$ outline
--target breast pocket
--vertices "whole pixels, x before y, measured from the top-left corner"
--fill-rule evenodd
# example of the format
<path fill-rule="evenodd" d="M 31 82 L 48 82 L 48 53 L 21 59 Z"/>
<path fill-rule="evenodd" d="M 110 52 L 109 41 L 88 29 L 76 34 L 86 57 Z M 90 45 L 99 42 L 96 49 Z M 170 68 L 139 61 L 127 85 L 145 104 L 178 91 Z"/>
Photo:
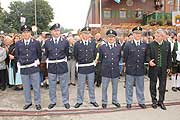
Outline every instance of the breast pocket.
<path fill-rule="evenodd" d="M 66 48 L 62 47 L 61 46 L 60 51 L 64 51 L 65 49 Z"/>
<path fill-rule="evenodd" d="M 133 55 L 134 54 L 136 53 L 136 50 L 132 49 L 131 50 L 130 48 L 129 53 Z"/>
<path fill-rule="evenodd" d="M 47 49 L 49 53 L 53 52 L 53 48 L 49 48 Z"/>

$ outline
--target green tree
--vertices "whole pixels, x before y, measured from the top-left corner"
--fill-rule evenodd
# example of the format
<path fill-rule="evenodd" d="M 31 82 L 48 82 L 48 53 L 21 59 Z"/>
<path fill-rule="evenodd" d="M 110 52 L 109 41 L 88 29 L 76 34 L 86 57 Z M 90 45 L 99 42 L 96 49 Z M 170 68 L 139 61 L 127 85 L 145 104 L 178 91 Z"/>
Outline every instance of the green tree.
<path fill-rule="evenodd" d="M 26 23 L 24 24 L 31 25 L 29 26 L 35 25 L 35 0 L 31 0 L 33 1 L 24 2 L 20 1 L 13 1 L 11 2 L 9 7 L 10 11 L 7 15 L 7 17 L 5 21 L 8 25 L 9 27 L 10 25 L 12 29 L 13 27 L 16 31 L 20 31 L 20 28 L 21 24 L 20 19 L 21 17 L 25 17 L 26 19 Z M 36 0 L 37 16 L 37 22 L 38 32 L 47 31 L 49 27 L 48 26 L 49 24 L 52 20 L 54 18 L 53 11 L 52 7 L 49 5 L 47 1 L 43 0 Z M 13 28 L 12 31 L 14 31 Z"/>
<path fill-rule="evenodd" d="M 47 31 L 49 30 L 49 27 L 48 26 L 51 21 L 52 23 L 52 19 L 54 19 L 53 8 L 49 5 L 47 1 L 41 0 L 36 0 L 37 16 L 37 22 L 38 32 Z M 35 25 L 35 14 L 34 16 L 35 10 L 34 8 L 35 4 L 35 0 L 31 1 L 30 1 L 26 3 L 26 8 L 25 12 L 26 11 L 24 15 L 28 18 L 27 20 L 27 24 L 30 24 Z"/>
<path fill-rule="evenodd" d="M 64 34 L 62 33 L 67 33 L 71 31 L 73 31 L 73 29 L 72 29 L 61 27 L 61 33 Z"/>
<path fill-rule="evenodd" d="M 12 29 L 8 32 L 13 32 L 13 28 L 17 33 L 20 29 L 20 18 L 24 11 L 24 9 L 25 3 L 20 1 L 15 1 L 11 2 L 9 7 L 10 11 L 9 13 L 6 13 L 7 15 L 6 14 L 7 18 L 6 17 L 5 22 L 9 27 L 7 28 Z"/>
<path fill-rule="evenodd" d="M 4 15 L 3 10 L 4 9 L 0 8 L 0 32 L 2 30 L 4 22 Z"/>

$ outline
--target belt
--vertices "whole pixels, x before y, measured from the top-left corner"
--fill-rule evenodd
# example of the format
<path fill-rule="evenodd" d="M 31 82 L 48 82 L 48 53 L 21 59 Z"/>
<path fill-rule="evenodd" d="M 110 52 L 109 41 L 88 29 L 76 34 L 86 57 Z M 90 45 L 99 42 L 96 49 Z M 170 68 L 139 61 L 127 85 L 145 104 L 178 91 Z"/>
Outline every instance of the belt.
<path fill-rule="evenodd" d="M 80 64 L 76 63 L 76 69 L 78 72 L 78 67 L 83 67 L 96 66 L 96 62 L 94 61 L 91 63 Z"/>
<path fill-rule="evenodd" d="M 32 64 L 22 65 L 19 66 L 19 68 L 27 68 L 36 66 L 37 68 L 37 64 L 33 63 Z"/>
<path fill-rule="evenodd" d="M 67 57 L 64 58 L 59 60 L 50 60 L 48 59 L 46 60 L 47 66 L 48 69 L 48 64 L 51 63 L 56 63 L 67 62 Z"/>
<path fill-rule="evenodd" d="M 79 64 L 77 64 L 78 67 L 82 67 L 95 66 L 96 64 L 94 60 L 92 63 Z"/>
<path fill-rule="evenodd" d="M 17 64 L 18 70 L 19 74 L 20 73 L 20 69 L 28 68 L 32 67 L 36 67 L 40 64 L 39 60 L 35 60 L 34 63 L 24 65 L 20 65 L 19 61 Z"/>
<path fill-rule="evenodd" d="M 119 63 L 119 65 L 125 65 L 125 63 Z M 144 65 L 148 65 L 150 63 L 144 63 Z"/>

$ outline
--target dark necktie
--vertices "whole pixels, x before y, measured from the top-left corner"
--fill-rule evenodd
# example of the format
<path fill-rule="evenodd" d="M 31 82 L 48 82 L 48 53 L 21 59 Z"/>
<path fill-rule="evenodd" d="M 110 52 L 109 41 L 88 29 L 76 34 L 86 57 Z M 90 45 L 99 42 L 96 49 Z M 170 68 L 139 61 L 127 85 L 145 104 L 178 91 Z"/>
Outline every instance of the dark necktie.
<path fill-rule="evenodd" d="M 86 40 L 85 43 L 86 47 L 88 44 L 88 42 Z"/>
<path fill-rule="evenodd" d="M 58 43 L 56 38 L 54 42 L 56 43 L 54 44 L 58 44 Z"/>
<path fill-rule="evenodd" d="M 25 46 L 29 45 L 29 43 L 27 40 L 25 45 L 27 45 Z"/>
<path fill-rule="evenodd" d="M 140 44 L 140 42 L 137 42 L 137 46 L 141 45 Z"/>
<path fill-rule="evenodd" d="M 113 45 L 110 45 L 110 49 L 114 48 L 113 47 Z"/>

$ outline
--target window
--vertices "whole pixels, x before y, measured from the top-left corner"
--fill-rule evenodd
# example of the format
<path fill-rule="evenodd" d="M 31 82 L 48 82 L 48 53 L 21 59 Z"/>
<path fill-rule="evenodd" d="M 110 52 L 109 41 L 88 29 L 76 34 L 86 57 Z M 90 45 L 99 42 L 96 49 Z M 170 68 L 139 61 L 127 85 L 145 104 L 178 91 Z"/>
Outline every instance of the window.
<path fill-rule="evenodd" d="M 110 19 L 112 15 L 112 11 L 110 10 L 104 10 L 103 15 L 105 19 Z"/>
<path fill-rule="evenodd" d="M 135 18 L 138 19 L 142 19 L 143 17 L 143 12 L 141 11 L 136 11 L 135 14 Z"/>
<path fill-rule="evenodd" d="M 180 9 L 180 4 L 179 6 L 180 2 L 179 0 L 176 0 L 176 11 L 179 11 Z"/>
<path fill-rule="evenodd" d="M 120 9 L 119 14 L 120 18 L 124 19 L 127 18 L 127 11 L 121 10 Z"/>

